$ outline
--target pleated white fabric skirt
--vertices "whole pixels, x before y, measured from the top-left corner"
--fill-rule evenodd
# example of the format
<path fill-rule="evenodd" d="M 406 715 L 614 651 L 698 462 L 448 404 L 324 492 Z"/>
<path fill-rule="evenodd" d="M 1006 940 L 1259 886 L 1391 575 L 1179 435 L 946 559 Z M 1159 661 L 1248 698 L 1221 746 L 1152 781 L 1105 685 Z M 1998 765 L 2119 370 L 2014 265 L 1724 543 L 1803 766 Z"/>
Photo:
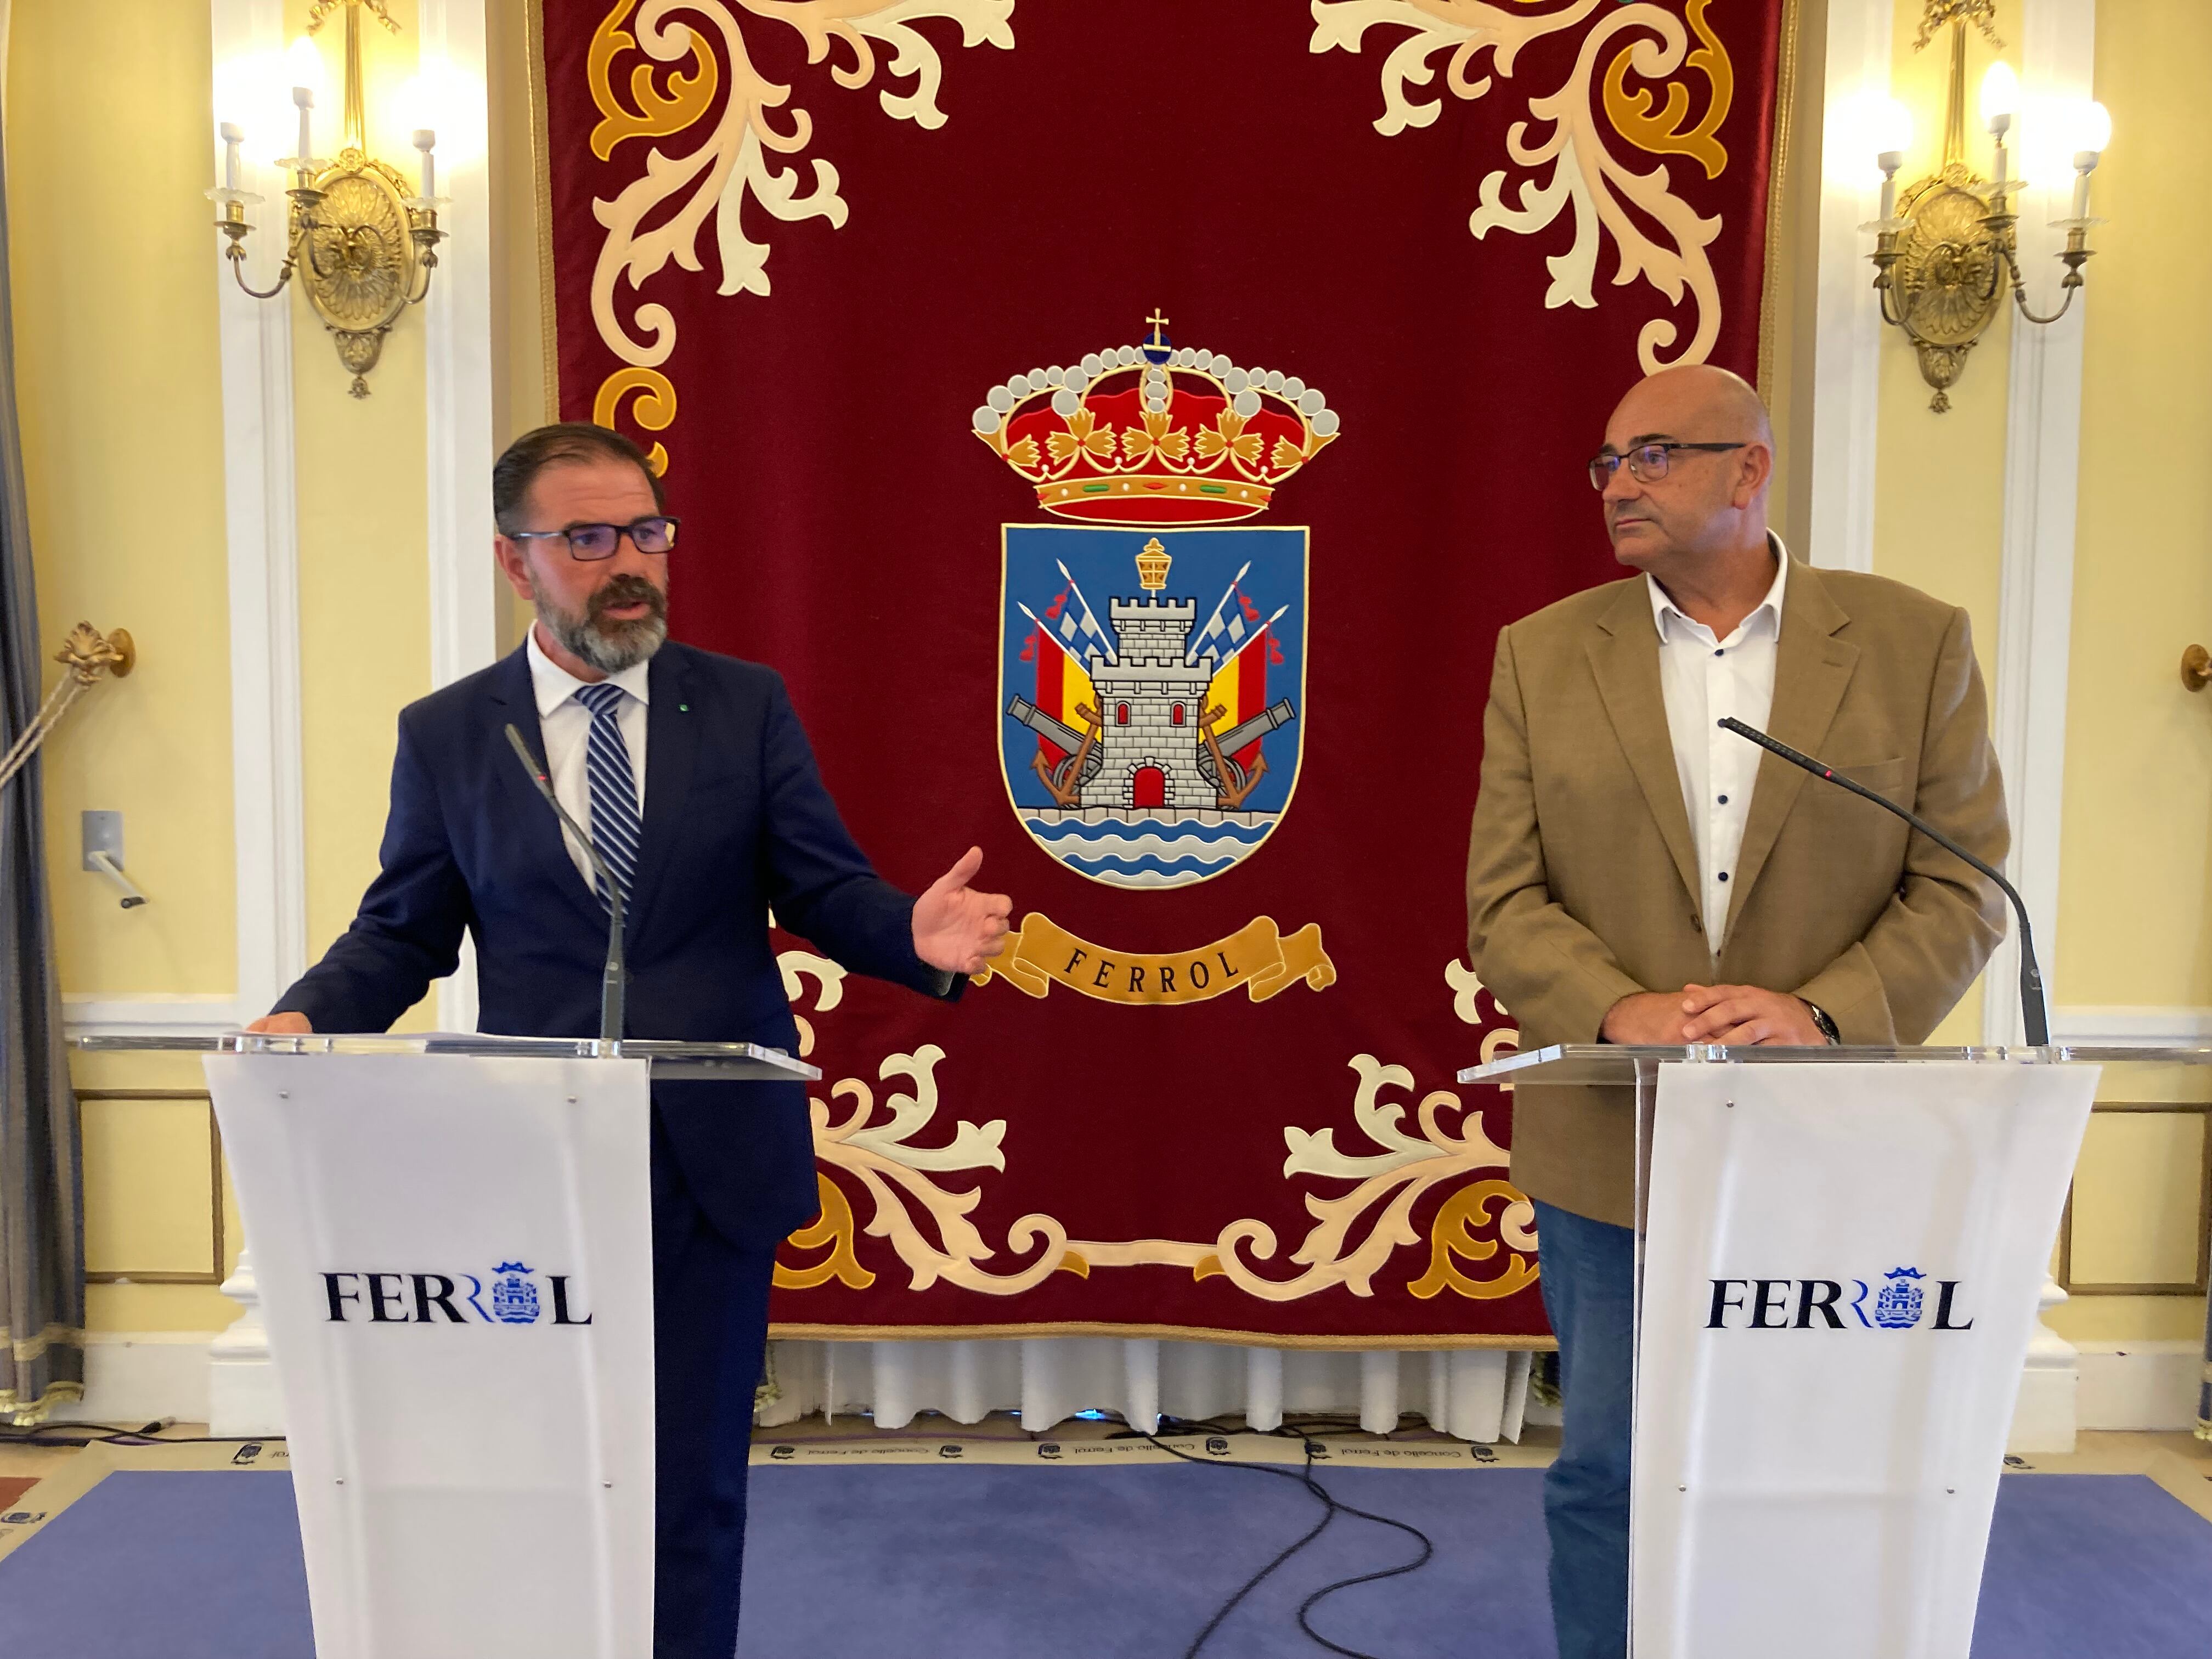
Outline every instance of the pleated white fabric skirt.
<path fill-rule="evenodd" d="M 901 1428 L 927 1410 L 971 1424 L 998 1410 L 1018 1411 L 1023 1428 L 1038 1433 L 1084 1410 L 1109 1410 L 1149 1431 L 1165 1415 L 1194 1420 L 1237 1413 L 1256 1429 L 1274 1429 L 1288 1417 L 1357 1414 L 1362 1429 L 1380 1434 L 1397 1428 L 1401 1413 L 1419 1415 L 1435 1430 L 1472 1442 L 1518 1441 L 1527 1413 L 1530 1352 L 1497 1349 L 1434 1351 L 1282 1349 L 1157 1339 L 1041 1338 L 945 1340 L 776 1341 L 769 1354 L 777 1395 L 757 1411 L 759 1426 L 775 1427 L 820 1411 L 829 1416 L 870 1414 L 878 1428 Z"/>

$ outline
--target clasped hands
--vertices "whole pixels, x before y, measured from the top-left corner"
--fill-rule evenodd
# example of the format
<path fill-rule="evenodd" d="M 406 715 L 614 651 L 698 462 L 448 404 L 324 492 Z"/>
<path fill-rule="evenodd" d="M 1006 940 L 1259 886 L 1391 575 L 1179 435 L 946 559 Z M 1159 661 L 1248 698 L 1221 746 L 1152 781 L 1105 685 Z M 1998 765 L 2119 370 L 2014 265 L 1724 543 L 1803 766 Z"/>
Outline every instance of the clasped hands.
<path fill-rule="evenodd" d="M 1708 1043 L 1725 1045 L 1825 1046 L 1828 1040 L 1814 1022 L 1808 1004 L 1796 996 L 1751 986 L 1688 984 L 1680 992 L 1644 992 L 1625 996 L 1607 1011 L 1600 1030 L 1603 1040 L 1615 1044 L 1665 1046 Z"/>

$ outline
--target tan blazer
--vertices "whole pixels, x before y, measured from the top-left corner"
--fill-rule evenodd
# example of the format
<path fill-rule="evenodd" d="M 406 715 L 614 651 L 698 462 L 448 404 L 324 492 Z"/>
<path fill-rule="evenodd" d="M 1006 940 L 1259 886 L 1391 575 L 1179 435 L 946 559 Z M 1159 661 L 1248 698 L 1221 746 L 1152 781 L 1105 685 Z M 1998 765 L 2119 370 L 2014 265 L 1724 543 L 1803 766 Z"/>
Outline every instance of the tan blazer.
<path fill-rule="evenodd" d="M 1964 993 L 2002 934 L 2005 902 L 1991 883 L 1881 809 L 1766 755 L 1757 775 L 1718 961 L 1711 956 L 1699 907 L 1699 873 L 1662 699 L 1658 635 L 1644 576 L 1579 592 L 1500 631 L 1468 868 L 1470 962 L 1518 1024 L 1523 1048 L 1597 1042 L 1603 1015 L 1623 995 L 1696 983 L 1745 983 L 1798 994 L 1829 1012 L 1846 1043 L 1920 1043 Z M 1792 564 L 1784 607 L 1769 732 L 1921 815 L 1992 865 L 2009 844 L 2004 803 L 1966 613 L 1892 580 Z M 1517 1187 L 1555 1206 L 1618 1224 L 1633 1224 L 1633 1132 L 1630 1091 L 1550 1086 L 1516 1091 L 1511 1172 Z"/>

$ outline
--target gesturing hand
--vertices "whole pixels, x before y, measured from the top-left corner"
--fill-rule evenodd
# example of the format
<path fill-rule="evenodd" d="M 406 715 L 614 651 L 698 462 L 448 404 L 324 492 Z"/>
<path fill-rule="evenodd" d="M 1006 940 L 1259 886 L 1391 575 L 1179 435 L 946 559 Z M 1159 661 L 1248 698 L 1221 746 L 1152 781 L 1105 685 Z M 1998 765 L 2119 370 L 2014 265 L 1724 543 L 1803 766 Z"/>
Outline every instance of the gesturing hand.
<path fill-rule="evenodd" d="M 1793 995 L 1746 985 L 1709 986 L 1686 985 L 1681 1006 L 1687 1018 L 1686 1042 L 1738 1046 L 1757 1045 L 1825 1046 L 1828 1039 L 1814 1022 L 1808 1004 Z"/>
<path fill-rule="evenodd" d="M 968 975 L 978 973 L 998 951 L 1010 928 L 1011 900 L 1007 896 L 975 891 L 969 884 L 982 862 L 981 848 L 971 848 L 956 865 L 920 896 L 914 908 L 911 922 L 915 951 L 923 961 L 943 971 Z"/>

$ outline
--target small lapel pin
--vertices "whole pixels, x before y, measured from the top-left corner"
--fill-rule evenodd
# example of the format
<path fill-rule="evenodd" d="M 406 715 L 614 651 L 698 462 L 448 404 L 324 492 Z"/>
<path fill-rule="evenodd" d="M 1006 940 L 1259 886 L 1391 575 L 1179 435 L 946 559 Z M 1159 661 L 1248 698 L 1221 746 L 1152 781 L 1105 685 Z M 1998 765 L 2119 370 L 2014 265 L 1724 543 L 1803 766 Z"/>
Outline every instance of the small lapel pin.
<path fill-rule="evenodd" d="M 689 712 L 690 706 L 687 703 L 679 703 L 678 707 L 679 712 Z"/>

